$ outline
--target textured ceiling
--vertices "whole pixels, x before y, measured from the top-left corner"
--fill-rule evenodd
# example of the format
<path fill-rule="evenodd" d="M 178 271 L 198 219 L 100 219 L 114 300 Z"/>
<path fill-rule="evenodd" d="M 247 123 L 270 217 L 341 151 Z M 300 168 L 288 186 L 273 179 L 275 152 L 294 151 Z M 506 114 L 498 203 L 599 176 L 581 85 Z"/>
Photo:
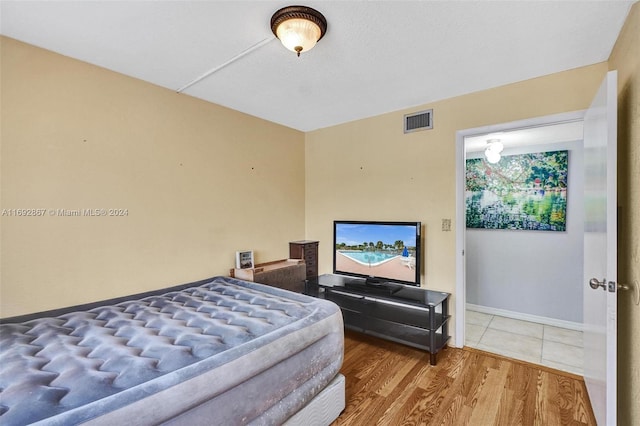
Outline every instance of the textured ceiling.
<path fill-rule="evenodd" d="M 307 1 L 302 4 L 321 10 L 328 22 L 327 33 L 314 49 L 298 58 L 274 39 L 269 26 L 270 17 L 278 9 L 291 3 L 276 1 L 4 1 L 0 3 L 1 34 L 168 88 L 176 91 L 203 74 L 224 64 L 258 43 L 262 45 L 187 89 L 183 93 L 297 129 L 308 131 L 379 114 L 422 105 L 434 101 L 587 65 L 606 61 L 633 1 Z"/>

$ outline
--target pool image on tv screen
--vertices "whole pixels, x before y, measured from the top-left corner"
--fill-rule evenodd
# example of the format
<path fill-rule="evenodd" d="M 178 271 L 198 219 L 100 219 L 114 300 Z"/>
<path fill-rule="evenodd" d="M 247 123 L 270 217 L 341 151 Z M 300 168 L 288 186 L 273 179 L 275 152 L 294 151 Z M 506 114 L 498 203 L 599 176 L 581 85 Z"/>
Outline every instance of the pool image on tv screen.
<path fill-rule="evenodd" d="M 334 273 L 368 278 L 372 278 L 413 285 L 420 285 L 420 222 L 370 222 L 348 221 L 334 221 Z"/>

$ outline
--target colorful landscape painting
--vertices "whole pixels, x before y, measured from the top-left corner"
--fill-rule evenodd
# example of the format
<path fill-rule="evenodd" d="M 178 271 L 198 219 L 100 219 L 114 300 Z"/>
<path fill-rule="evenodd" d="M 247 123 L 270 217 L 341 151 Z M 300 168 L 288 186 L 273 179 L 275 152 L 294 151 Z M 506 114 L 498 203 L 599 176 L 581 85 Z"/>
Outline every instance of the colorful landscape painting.
<path fill-rule="evenodd" d="M 466 160 L 466 224 L 468 228 L 557 231 L 566 231 L 567 186 L 568 164 L 568 150 L 503 156 L 497 164 L 490 164 L 483 158 Z"/>

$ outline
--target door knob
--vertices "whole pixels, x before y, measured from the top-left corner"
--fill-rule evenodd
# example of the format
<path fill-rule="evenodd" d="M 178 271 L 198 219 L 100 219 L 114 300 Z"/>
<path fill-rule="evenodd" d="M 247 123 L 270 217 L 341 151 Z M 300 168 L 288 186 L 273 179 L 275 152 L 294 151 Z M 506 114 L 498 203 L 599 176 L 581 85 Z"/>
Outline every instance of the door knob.
<path fill-rule="evenodd" d="M 600 281 L 596 278 L 592 278 L 591 280 L 590 278 L 589 284 L 592 289 L 597 289 L 601 286 L 603 290 L 606 290 L 606 279 L 604 279 L 601 281 Z"/>
<path fill-rule="evenodd" d="M 636 305 L 640 305 L 640 286 L 638 282 L 638 280 L 634 280 L 631 284 L 627 284 L 615 283 L 617 287 L 618 290 L 631 290 L 633 294 L 633 301 Z"/>

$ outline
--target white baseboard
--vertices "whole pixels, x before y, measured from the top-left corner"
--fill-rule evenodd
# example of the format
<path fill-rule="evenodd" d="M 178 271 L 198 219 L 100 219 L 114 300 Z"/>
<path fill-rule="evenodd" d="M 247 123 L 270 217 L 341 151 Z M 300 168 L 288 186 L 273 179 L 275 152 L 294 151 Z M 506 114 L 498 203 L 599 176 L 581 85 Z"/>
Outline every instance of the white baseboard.
<path fill-rule="evenodd" d="M 467 303 L 465 309 L 487 314 L 500 316 L 520 320 L 533 322 L 546 325 L 564 328 L 579 331 L 583 331 L 583 324 L 577 322 L 562 320 L 540 316 L 512 311 L 496 308 L 489 307 Z"/>

